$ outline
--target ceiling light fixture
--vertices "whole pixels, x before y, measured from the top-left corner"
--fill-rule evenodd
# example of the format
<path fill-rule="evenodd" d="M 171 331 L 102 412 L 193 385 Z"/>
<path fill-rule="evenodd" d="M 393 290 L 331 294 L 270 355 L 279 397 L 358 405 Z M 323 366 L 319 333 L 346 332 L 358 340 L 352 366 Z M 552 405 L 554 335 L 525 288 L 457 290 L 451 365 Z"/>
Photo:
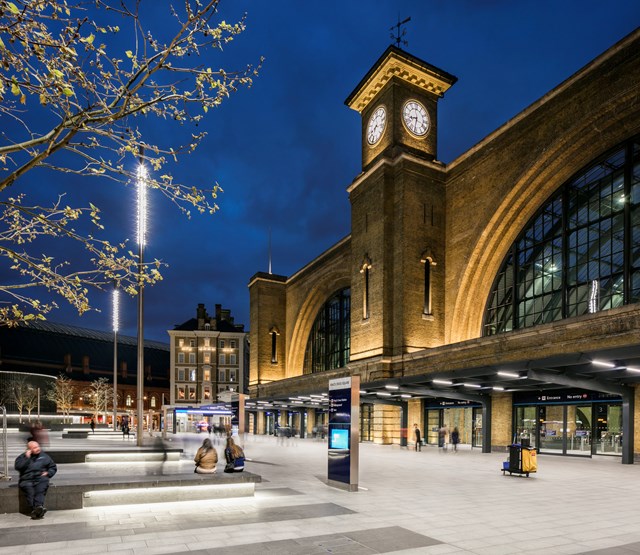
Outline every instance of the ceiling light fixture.
<path fill-rule="evenodd" d="M 434 384 L 447 385 L 453 385 L 453 382 L 448 380 L 436 379 L 434 379 L 433 382 Z"/>
<path fill-rule="evenodd" d="M 498 371 L 497 373 L 499 376 L 513 378 L 520 378 L 520 375 L 517 373 L 505 371 Z"/>
<path fill-rule="evenodd" d="M 613 363 L 605 361 L 594 360 L 593 359 L 592 364 L 603 367 L 611 368 L 615 368 L 617 366 Z"/>

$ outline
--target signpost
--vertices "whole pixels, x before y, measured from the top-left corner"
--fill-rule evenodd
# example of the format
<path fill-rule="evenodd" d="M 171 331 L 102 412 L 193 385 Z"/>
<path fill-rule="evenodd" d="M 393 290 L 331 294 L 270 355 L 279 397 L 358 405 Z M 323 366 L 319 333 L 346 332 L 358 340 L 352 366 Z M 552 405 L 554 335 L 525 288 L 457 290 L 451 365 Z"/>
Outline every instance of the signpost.
<path fill-rule="evenodd" d="M 359 402 L 360 376 L 352 376 L 352 377 L 340 378 L 329 380 L 328 478 L 329 485 L 350 491 L 358 491 L 359 439 Z"/>

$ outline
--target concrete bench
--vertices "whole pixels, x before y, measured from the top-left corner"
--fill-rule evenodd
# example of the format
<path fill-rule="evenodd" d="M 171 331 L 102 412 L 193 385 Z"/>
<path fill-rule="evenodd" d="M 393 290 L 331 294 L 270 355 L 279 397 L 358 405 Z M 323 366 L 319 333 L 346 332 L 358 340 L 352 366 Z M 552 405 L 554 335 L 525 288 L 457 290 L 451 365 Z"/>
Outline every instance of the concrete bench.
<path fill-rule="evenodd" d="M 89 431 L 72 430 L 68 430 L 70 431 L 64 431 L 62 435 L 62 438 L 77 439 L 86 439 L 88 436 Z"/>
<path fill-rule="evenodd" d="M 188 501 L 208 499 L 217 499 L 254 496 L 255 484 L 261 482 L 261 476 L 247 472 L 226 474 L 221 472 L 212 475 L 184 474 L 160 476 L 114 477 L 93 477 L 81 479 L 53 479 L 46 496 L 46 507 L 51 510 L 68 510 L 89 507 L 129 504 Z M 17 482 L 0 482 L 0 512 L 29 514 L 30 510 L 25 501 Z"/>
<path fill-rule="evenodd" d="M 71 451 L 62 451 L 49 450 L 47 452 L 57 464 L 65 464 L 97 462 L 151 462 L 174 461 L 179 460 L 183 450 L 178 448 L 170 448 L 163 450 L 142 447 L 137 449 L 78 449 Z"/>

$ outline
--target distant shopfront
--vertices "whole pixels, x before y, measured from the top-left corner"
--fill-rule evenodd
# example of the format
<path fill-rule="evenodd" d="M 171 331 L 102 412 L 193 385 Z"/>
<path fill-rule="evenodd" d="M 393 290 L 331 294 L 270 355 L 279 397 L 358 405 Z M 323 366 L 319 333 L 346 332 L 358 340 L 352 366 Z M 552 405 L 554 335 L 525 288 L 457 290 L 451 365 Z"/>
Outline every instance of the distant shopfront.
<path fill-rule="evenodd" d="M 210 425 L 213 431 L 224 429 L 231 429 L 231 421 L 233 414 L 231 409 L 225 405 L 209 405 L 197 407 L 166 407 L 173 412 L 173 426 L 168 426 L 167 431 L 180 432 L 192 432 L 194 433 L 207 432 Z"/>
<path fill-rule="evenodd" d="M 577 456 L 607 455 L 620 456 L 623 439 L 622 428 L 622 399 L 615 395 L 576 389 L 541 392 L 537 394 L 531 393 L 514 393 L 514 439 L 527 441 L 541 453 Z"/>
<path fill-rule="evenodd" d="M 467 444 L 473 447 L 482 447 L 482 408 L 480 404 L 469 401 L 459 401 L 447 399 L 430 399 L 425 401 L 425 443 L 432 445 L 438 445 L 438 434 L 440 429 L 445 428 L 450 434 L 456 427 L 460 433 L 460 444 Z"/>

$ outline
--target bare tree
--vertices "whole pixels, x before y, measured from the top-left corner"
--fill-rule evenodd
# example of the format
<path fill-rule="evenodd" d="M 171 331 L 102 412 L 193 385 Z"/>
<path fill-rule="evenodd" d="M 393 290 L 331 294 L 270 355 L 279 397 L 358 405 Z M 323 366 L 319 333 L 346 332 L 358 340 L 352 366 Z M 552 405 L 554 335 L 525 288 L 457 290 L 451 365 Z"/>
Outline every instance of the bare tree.
<path fill-rule="evenodd" d="M 63 374 L 60 374 L 53 385 L 45 394 L 46 398 L 56 404 L 57 411 L 62 412 L 64 422 L 70 421 L 70 412 L 73 405 L 75 394 L 73 386 L 70 379 Z"/>
<path fill-rule="evenodd" d="M 0 308 L 0 323 L 11 324 L 42 318 L 57 306 L 56 298 L 62 297 L 81 313 L 90 310 L 89 289 L 116 283 L 133 295 L 139 283 L 153 284 L 161 278 L 159 260 L 151 261 L 139 271 L 137 258 L 123 242 L 106 239 L 100 209 L 91 203 L 84 207 L 67 206 L 63 191 L 56 191 L 48 206 L 28 201 L 23 190 L 6 197 L 8 187 L 17 187 L 26 173 L 38 168 L 64 174 L 63 182 L 102 178 L 109 184 L 128 184 L 137 180 L 160 192 L 188 216 L 192 208 L 203 213 L 215 213 L 219 185 L 204 186 L 176 182 L 170 170 L 183 154 L 193 153 L 206 135 L 197 127 L 210 109 L 218 105 L 240 86 L 250 86 L 259 66 L 230 71 L 209 67 L 211 58 L 245 29 L 244 19 L 230 24 L 219 17 L 220 0 L 182 0 L 178 8 L 162 2 L 166 17 L 158 17 L 159 3 L 134 0 L 0 0 L 0 194 L 0 253 L 0 257 L 16 275 L 15 283 L 0 283 L 0 295 L 6 296 Z M 147 138 L 135 122 L 158 117 L 167 128 L 158 141 Z M 61 240 L 82 246 L 87 252 L 83 265 L 72 264 Z M 132 161 L 141 161 L 153 171 L 148 174 Z M 51 252 L 51 237 L 57 238 L 58 253 Z"/>
<path fill-rule="evenodd" d="M 106 422 L 106 414 L 112 405 L 113 401 L 112 397 L 113 393 L 112 386 L 105 376 L 91 382 L 90 387 L 85 393 L 90 396 L 94 419 L 97 419 L 99 413 L 103 413 Z"/>
<path fill-rule="evenodd" d="M 12 392 L 14 401 L 19 414 L 19 423 L 22 423 L 23 412 L 29 403 L 29 400 L 32 395 L 33 388 L 29 385 L 25 376 L 16 376 L 13 381 Z"/>
<path fill-rule="evenodd" d="M 38 395 L 37 388 L 29 385 L 24 399 L 24 409 L 28 415 L 28 421 L 31 422 L 31 413 L 36 409 L 38 401 Z"/>

